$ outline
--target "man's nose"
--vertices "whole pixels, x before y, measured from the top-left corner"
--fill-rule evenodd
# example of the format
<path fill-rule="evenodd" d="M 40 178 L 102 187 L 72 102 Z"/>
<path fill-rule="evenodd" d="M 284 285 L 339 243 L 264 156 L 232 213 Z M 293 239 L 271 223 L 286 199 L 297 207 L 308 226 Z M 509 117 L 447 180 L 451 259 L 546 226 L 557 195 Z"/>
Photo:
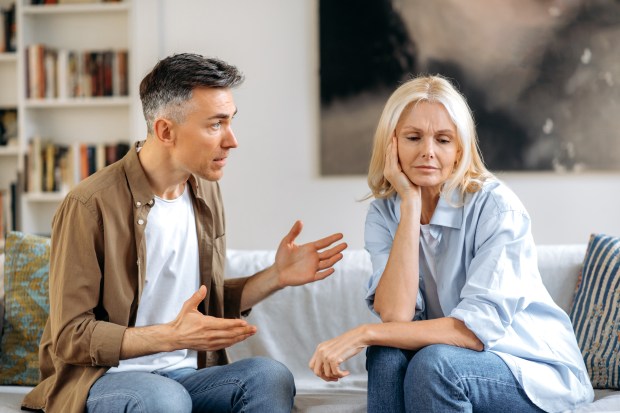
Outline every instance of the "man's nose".
<path fill-rule="evenodd" d="M 237 141 L 234 133 L 231 127 L 228 127 L 223 140 L 222 142 L 222 146 L 226 148 L 237 148 L 238 146 L 238 141 Z"/>

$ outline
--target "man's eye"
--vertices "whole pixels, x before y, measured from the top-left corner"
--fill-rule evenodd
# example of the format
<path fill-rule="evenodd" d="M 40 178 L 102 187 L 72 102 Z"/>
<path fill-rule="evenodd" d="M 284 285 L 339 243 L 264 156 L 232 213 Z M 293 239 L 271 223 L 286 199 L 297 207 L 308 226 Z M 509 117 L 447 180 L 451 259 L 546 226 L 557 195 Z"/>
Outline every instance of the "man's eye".
<path fill-rule="evenodd" d="M 220 129 L 222 125 L 221 122 L 218 122 L 212 125 L 212 127 L 213 129 L 218 130 Z"/>

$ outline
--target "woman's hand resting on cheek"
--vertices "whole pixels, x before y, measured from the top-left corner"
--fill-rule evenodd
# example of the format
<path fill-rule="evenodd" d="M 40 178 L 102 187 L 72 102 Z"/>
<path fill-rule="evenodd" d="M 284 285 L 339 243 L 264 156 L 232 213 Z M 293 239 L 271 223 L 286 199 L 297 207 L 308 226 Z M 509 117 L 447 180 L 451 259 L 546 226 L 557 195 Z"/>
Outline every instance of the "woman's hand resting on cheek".
<path fill-rule="evenodd" d="M 411 181 L 403 171 L 398 156 L 398 146 L 397 139 L 394 135 L 387 147 L 384 171 L 384 176 L 391 184 L 402 199 L 408 199 L 410 198 L 421 201 L 421 194 L 420 187 L 412 183 Z"/>

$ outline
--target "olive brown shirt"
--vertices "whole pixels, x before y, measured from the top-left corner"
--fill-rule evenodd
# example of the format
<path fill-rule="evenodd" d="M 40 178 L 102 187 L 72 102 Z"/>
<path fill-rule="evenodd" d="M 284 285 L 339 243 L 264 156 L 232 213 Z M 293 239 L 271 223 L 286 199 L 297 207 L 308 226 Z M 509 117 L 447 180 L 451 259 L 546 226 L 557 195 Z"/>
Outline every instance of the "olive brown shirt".
<path fill-rule="evenodd" d="M 41 381 L 24 399 L 23 408 L 30 410 L 42 410 L 46 412 L 83 413 L 90 386 L 110 368 L 119 364 L 121 343 L 126 328 L 134 325 L 145 278 L 146 258 L 145 229 L 154 196 L 139 160 L 136 148 L 132 148 L 124 158 L 87 178 L 67 195 L 54 216 L 52 226 L 50 270 L 50 313 L 41 340 L 39 352 Z M 191 176 L 188 181 L 195 213 L 199 252 L 200 280 L 208 289 L 207 297 L 199 308 L 203 313 L 216 317 L 239 318 L 241 294 L 247 278 L 223 280 L 226 253 L 224 212 L 218 183 Z M 199 368 L 228 363 L 224 350 L 215 352 L 199 352 L 198 361 Z"/>

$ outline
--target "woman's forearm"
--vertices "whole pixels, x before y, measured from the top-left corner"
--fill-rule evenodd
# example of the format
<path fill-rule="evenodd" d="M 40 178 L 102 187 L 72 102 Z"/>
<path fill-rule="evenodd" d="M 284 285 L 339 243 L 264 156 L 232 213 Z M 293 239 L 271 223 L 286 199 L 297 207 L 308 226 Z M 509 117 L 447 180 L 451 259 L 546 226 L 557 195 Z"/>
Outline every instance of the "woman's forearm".
<path fill-rule="evenodd" d="M 384 322 L 401 321 L 411 321 L 414 315 L 419 283 L 419 240 L 421 204 L 412 200 L 403 200 L 401 204 L 401 217 L 387 263 L 376 290 L 374 302 L 374 308 Z"/>
<path fill-rule="evenodd" d="M 364 344 L 368 346 L 375 345 L 393 347 L 410 350 L 416 350 L 434 344 L 445 344 L 480 351 L 485 347 L 472 331 L 467 328 L 463 322 L 451 317 L 444 317 L 438 319 L 407 322 L 390 322 L 365 325 L 364 329 L 365 335 Z"/>

